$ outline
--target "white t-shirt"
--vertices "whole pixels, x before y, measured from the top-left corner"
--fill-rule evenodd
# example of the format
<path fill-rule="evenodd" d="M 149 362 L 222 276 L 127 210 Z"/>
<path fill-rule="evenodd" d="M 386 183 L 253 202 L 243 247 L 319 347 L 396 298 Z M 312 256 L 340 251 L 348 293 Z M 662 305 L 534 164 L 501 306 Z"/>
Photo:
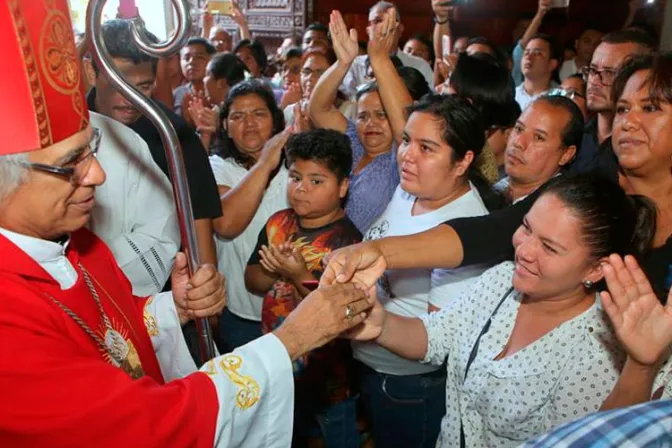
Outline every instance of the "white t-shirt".
<path fill-rule="evenodd" d="M 539 97 L 545 94 L 547 91 L 540 93 L 536 95 L 531 95 L 524 89 L 524 82 L 517 86 L 515 90 L 515 99 L 523 111 L 533 102 Z M 551 89 L 557 87 L 557 83 L 551 80 Z"/>
<path fill-rule="evenodd" d="M 563 81 L 570 76 L 579 72 L 579 68 L 577 67 L 575 59 L 571 59 L 564 62 L 559 72 L 560 80 Z"/>
<path fill-rule="evenodd" d="M 232 240 L 223 239 L 217 236 L 215 239 L 217 248 L 218 270 L 226 277 L 227 301 L 227 307 L 235 315 L 242 318 L 255 321 L 261 321 L 261 310 L 263 298 L 249 292 L 245 285 L 244 274 L 247 263 L 256 245 L 259 233 L 271 215 L 278 211 L 289 208 L 287 196 L 288 171 L 283 165 L 268 187 L 256 212 L 247 228 L 237 237 Z M 224 159 L 218 156 L 210 156 L 210 162 L 217 185 L 221 186 L 234 187 L 249 171 L 230 158 Z M 231 213 L 236 211 L 223 210 L 224 213 Z"/>
<path fill-rule="evenodd" d="M 486 268 L 482 266 L 472 266 L 464 268 L 448 270 L 415 269 L 395 270 L 387 270 L 379 281 L 377 290 L 378 298 L 386 310 L 395 314 L 408 317 L 418 317 L 427 313 L 429 304 L 442 308 L 450 306 L 451 302 L 461 295 L 462 291 L 470 286 Z M 475 187 L 470 184 L 471 190 L 455 200 L 434 211 L 413 217 L 412 210 L 416 198 L 405 192 L 398 186 L 392 199 L 385 211 L 365 234 L 364 240 L 373 240 L 385 237 L 411 235 L 431 229 L 450 219 L 486 215 L 488 211 Z M 402 358 L 372 342 L 367 343 L 353 342 L 354 357 L 378 372 L 395 375 L 410 375 L 426 373 L 436 370 L 435 366 L 425 365 Z"/>

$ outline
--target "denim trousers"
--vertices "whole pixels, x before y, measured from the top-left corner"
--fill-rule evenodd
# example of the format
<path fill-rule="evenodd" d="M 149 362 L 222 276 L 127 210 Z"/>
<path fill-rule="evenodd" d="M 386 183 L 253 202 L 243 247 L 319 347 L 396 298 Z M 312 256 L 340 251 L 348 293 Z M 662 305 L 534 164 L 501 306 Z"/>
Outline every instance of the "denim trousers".
<path fill-rule="evenodd" d="M 316 408 L 309 400 L 297 400 L 295 404 L 294 441 L 293 448 L 303 448 L 309 439 L 322 439 L 326 448 L 358 448 L 362 445 L 357 423 L 357 397 L 351 397 L 340 402 Z"/>
<path fill-rule="evenodd" d="M 215 337 L 220 353 L 229 353 L 242 346 L 262 336 L 261 322 L 249 320 L 239 317 L 234 314 L 226 307 L 219 318 L 217 330 Z"/>
<path fill-rule="evenodd" d="M 376 448 L 434 448 L 440 431 L 441 421 L 446 411 L 445 399 L 446 383 L 446 369 L 442 368 L 426 374 L 399 376 L 380 373 L 359 362 L 360 384 L 363 403 L 371 418 L 373 436 Z"/>

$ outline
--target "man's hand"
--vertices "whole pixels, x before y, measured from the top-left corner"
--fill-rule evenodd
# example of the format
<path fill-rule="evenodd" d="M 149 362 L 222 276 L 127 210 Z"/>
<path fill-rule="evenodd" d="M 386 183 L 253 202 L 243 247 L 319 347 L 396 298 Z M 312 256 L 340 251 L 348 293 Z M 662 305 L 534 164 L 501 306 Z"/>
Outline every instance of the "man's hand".
<path fill-rule="evenodd" d="M 537 15 L 542 16 L 544 16 L 552 7 L 552 0 L 539 0 Z"/>
<path fill-rule="evenodd" d="M 221 314 L 226 302 L 225 278 L 217 271 L 215 266 L 207 264 L 201 266 L 193 276 L 189 278 L 187 259 L 185 253 L 179 252 L 176 257 L 171 279 L 171 287 L 180 322 L 184 326 L 190 319 L 210 317 Z"/>
<path fill-rule="evenodd" d="M 446 0 L 431 0 L 432 9 L 437 21 L 443 22 L 449 19 L 454 7 Z"/>
<path fill-rule="evenodd" d="M 359 53 L 359 48 L 357 31 L 352 28 L 349 32 L 339 11 L 333 11 L 331 14 L 329 27 L 334 51 L 340 63 L 350 66 Z"/>
<path fill-rule="evenodd" d="M 362 323 L 366 317 L 366 312 L 373 306 L 373 301 L 369 299 L 365 288 L 360 285 L 352 284 L 345 284 L 321 288 L 309 294 L 283 322 L 281 326 L 273 332 L 285 346 L 291 359 L 294 360 L 316 348 L 320 347 L 337 337 L 342 333 Z"/>

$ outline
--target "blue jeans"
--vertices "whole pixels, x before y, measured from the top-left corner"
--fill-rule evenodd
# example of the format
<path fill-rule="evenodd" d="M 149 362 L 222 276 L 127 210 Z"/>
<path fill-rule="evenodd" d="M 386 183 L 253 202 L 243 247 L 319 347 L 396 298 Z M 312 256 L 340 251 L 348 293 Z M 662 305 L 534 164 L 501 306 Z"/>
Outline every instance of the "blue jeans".
<path fill-rule="evenodd" d="M 295 403 L 294 430 L 294 442 L 292 446 L 296 448 L 305 446 L 307 439 L 323 439 L 325 448 L 360 448 L 361 440 L 357 425 L 356 402 L 356 397 L 350 397 L 343 401 L 320 408 L 317 408 L 307 400 L 299 400 Z"/>
<path fill-rule="evenodd" d="M 220 354 L 229 353 L 242 346 L 262 336 L 261 326 L 261 322 L 248 320 L 235 315 L 226 307 L 219 319 L 217 331 L 216 340 Z"/>
<path fill-rule="evenodd" d="M 370 414 L 372 422 L 372 432 L 376 448 L 430 448 L 435 446 L 440 430 L 441 419 L 445 414 L 446 369 L 442 368 L 426 374 L 402 376 L 396 376 L 379 373 L 359 362 L 362 399 L 364 406 Z"/>

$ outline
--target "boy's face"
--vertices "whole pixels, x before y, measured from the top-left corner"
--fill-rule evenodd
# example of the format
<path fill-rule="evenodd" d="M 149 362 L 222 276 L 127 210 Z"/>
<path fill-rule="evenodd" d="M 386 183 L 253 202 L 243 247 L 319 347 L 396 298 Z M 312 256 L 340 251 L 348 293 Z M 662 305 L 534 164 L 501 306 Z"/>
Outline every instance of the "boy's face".
<path fill-rule="evenodd" d="M 337 176 L 324 165 L 313 161 L 296 159 L 290 167 L 288 187 L 288 202 L 300 218 L 318 218 L 326 215 L 340 208 L 342 199 L 346 196 L 349 182 L 347 178 L 340 182 Z"/>

